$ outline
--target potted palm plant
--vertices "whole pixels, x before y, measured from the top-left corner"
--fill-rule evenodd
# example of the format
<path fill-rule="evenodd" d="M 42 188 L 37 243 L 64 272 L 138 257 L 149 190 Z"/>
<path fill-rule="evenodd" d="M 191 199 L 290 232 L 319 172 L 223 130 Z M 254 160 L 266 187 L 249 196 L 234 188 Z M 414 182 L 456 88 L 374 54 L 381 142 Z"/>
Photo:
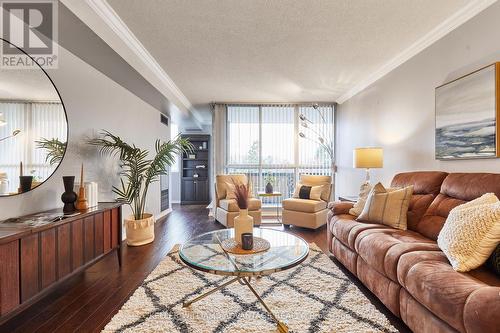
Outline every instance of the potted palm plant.
<path fill-rule="evenodd" d="M 89 144 L 97 146 L 102 154 L 115 155 L 119 157 L 120 163 L 122 170 L 120 173 L 121 178 L 119 187 L 113 186 L 113 192 L 118 196 L 117 200 L 126 204 L 132 209 L 132 215 L 125 219 L 126 232 L 127 236 L 127 244 L 133 246 L 138 246 L 150 243 L 154 240 L 154 222 L 153 214 L 145 212 L 146 199 L 149 187 L 153 183 L 157 181 L 161 175 L 166 175 L 168 167 L 174 164 L 177 155 L 193 151 L 193 146 L 189 141 L 178 136 L 172 140 L 165 142 L 156 139 L 155 148 L 155 155 L 151 160 L 148 150 L 139 148 L 125 142 L 119 137 L 107 131 L 102 131 L 97 138 L 89 140 Z"/>

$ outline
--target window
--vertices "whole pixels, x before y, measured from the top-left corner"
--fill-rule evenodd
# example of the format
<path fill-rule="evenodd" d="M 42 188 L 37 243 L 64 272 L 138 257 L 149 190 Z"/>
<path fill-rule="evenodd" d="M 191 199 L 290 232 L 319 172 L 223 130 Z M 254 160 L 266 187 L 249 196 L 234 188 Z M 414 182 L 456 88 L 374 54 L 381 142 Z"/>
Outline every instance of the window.
<path fill-rule="evenodd" d="M 334 132 L 334 105 L 322 105 L 318 107 L 295 105 L 228 105 L 227 110 L 227 131 L 226 164 L 225 168 L 227 173 L 246 173 L 254 185 L 254 190 L 259 191 L 263 190 L 267 181 L 272 180 L 275 191 L 283 192 L 283 197 L 290 197 L 301 173 L 331 175 L 331 159 L 328 153 L 321 145 L 321 140 L 333 142 Z M 266 205 L 274 204 L 278 198 L 265 198 L 262 202 Z M 301 116 L 305 116 L 307 121 L 301 120 Z M 299 131 L 305 135 L 299 137 Z"/>
<path fill-rule="evenodd" d="M 32 175 L 38 181 L 47 179 L 54 171 L 57 166 L 46 162 L 46 152 L 42 149 L 36 149 L 35 141 L 43 138 L 48 139 L 56 138 L 63 142 L 67 142 L 67 126 L 65 113 L 61 103 L 23 102 L 6 102 L 2 101 L 0 104 L 0 114 L 3 114 L 5 118 L 10 120 L 5 126 L 0 126 L 0 138 L 4 138 L 17 129 L 21 130 L 20 134 L 16 136 L 15 140 L 0 142 L 0 172 L 5 172 L 10 179 L 17 178 L 20 174 L 19 162 L 23 162 L 25 175 Z M 8 192 L 17 192 L 16 183 L 11 181 L 9 185 Z"/>

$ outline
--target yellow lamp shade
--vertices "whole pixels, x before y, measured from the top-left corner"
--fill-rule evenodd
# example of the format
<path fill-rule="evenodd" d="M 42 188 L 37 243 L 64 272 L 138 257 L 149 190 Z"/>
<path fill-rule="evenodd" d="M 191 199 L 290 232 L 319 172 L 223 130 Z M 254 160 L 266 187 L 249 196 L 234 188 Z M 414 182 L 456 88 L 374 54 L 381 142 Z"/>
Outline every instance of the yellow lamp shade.
<path fill-rule="evenodd" d="M 367 147 L 365 148 L 358 148 L 354 149 L 353 154 L 353 168 L 365 168 L 367 169 L 372 168 L 383 168 L 383 149 L 379 147 Z"/>

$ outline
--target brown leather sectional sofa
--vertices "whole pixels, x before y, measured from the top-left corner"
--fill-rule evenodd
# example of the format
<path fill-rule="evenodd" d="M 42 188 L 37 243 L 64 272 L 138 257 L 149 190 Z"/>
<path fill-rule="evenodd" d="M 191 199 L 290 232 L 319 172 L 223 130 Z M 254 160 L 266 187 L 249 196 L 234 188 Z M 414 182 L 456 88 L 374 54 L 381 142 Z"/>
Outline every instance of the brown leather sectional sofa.
<path fill-rule="evenodd" d="M 485 193 L 494 192 L 500 199 L 500 174 L 472 173 L 411 172 L 397 174 L 392 181 L 391 187 L 414 185 L 414 193 L 408 213 L 408 230 L 404 231 L 390 228 L 382 225 L 358 222 L 348 212 L 352 204 L 345 202 L 330 204 L 328 218 L 328 242 L 331 253 L 348 269 L 360 279 L 394 314 L 399 316 L 413 332 L 500 332 L 500 278 L 483 266 L 468 273 L 460 273 L 453 270 L 446 257 L 436 244 L 437 237 L 451 209 L 458 205 L 476 198 Z"/>

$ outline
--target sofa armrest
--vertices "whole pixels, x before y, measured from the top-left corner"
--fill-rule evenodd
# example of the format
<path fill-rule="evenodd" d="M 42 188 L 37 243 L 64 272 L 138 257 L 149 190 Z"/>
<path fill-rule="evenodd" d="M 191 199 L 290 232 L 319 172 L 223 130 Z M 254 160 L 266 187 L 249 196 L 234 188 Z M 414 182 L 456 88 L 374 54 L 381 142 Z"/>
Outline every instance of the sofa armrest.
<path fill-rule="evenodd" d="M 331 202 L 328 204 L 328 208 L 333 214 L 334 215 L 349 214 L 349 210 L 355 205 L 351 202 Z"/>

